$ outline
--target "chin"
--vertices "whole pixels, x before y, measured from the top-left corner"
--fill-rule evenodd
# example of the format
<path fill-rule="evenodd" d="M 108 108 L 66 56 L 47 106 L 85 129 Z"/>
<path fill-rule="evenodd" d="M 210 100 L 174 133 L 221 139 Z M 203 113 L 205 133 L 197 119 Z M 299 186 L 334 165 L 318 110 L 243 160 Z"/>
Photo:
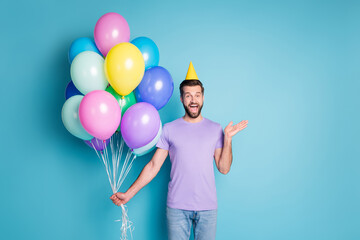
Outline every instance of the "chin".
<path fill-rule="evenodd" d="M 192 118 L 195 118 L 200 117 L 198 116 L 202 113 L 201 112 L 203 105 L 200 106 L 198 112 L 194 113 L 190 111 L 190 109 L 183 104 L 183 106 L 188 116 Z"/>
<path fill-rule="evenodd" d="M 201 114 L 197 114 L 195 115 L 188 115 L 192 118 L 196 118 Z"/>
<path fill-rule="evenodd" d="M 187 111 L 186 111 L 189 116 L 189 117 L 194 118 L 200 117 L 199 116 L 201 112 L 202 111 L 199 111 L 195 113 L 191 112 L 187 109 Z"/>

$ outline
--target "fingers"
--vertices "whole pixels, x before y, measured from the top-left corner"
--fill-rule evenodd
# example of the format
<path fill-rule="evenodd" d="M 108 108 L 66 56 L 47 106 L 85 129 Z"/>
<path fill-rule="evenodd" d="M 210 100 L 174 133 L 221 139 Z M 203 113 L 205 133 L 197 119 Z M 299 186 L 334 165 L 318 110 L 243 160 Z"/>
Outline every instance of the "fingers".
<path fill-rule="evenodd" d="M 112 194 L 110 198 L 113 203 L 119 206 L 120 200 L 117 196 L 117 193 L 114 193 L 113 196 Z"/>
<path fill-rule="evenodd" d="M 122 199 L 124 198 L 124 193 L 118 192 L 114 194 L 117 198 Z"/>
<path fill-rule="evenodd" d="M 233 136 L 239 132 L 240 131 L 247 127 L 248 120 L 244 120 L 240 122 L 233 126 L 231 130 L 230 131 L 231 136 Z"/>
<path fill-rule="evenodd" d="M 113 198 L 111 197 L 112 202 L 116 205 L 119 206 L 124 203 L 123 202 L 121 199 L 120 199 L 116 197 Z"/>
<path fill-rule="evenodd" d="M 248 122 L 248 120 L 244 120 L 242 121 L 235 125 L 240 126 L 246 126 Z"/>
<path fill-rule="evenodd" d="M 248 123 L 248 120 L 243 120 L 237 124 L 238 126 L 238 124 L 245 125 Z"/>
<path fill-rule="evenodd" d="M 122 203 L 122 201 L 118 200 L 113 201 L 114 204 L 118 206 L 120 206 Z"/>
<path fill-rule="evenodd" d="M 233 121 L 232 121 L 225 127 L 229 127 L 233 125 Z"/>
<path fill-rule="evenodd" d="M 248 121 L 249 120 L 242 120 L 242 121 L 238 123 L 235 125 L 233 126 L 236 127 L 243 125 L 247 125 Z M 232 125 L 233 123 L 233 121 L 231 121 L 227 126 L 227 127 Z"/>
<path fill-rule="evenodd" d="M 119 198 L 117 196 L 115 192 L 110 198 L 111 200 L 115 200 Z"/>
<path fill-rule="evenodd" d="M 123 199 L 125 197 L 124 194 L 125 193 L 116 192 L 118 193 L 114 193 L 110 198 L 112 200 L 119 199 Z"/>
<path fill-rule="evenodd" d="M 118 201 L 113 201 L 114 204 L 118 206 L 122 205 L 121 204 L 121 202 L 117 200 Z"/>
<path fill-rule="evenodd" d="M 110 198 L 114 204 L 118 205 L 119 201 L 119 200 L 116 195 L 117 194 L 113 194 Z"/>
<path fill-rule="evenodd" d="M 247 122 L 246 121 L 242 121 L 240 122 L 235 125 L 234 124 L 234 129 L 238 130 L 241 129 L 245 128 L 247 126 Z"/>
<path fill-rule="evenodd" d="M 127 201 L 124 193 L 118 192 L 114 194 L 109 198 L 113 201 L 113 202 L 115 205 L 120 206 L 122 204 L 126 204 Z"/>
<path fill-rule="evenodd" d="M 239 131 L 247 127 L 247 125 L 248 121 L 246 119 L 245 121 L 241 121 L 241 122 L 236 125 L 238 126 L 236 126 Z"/>

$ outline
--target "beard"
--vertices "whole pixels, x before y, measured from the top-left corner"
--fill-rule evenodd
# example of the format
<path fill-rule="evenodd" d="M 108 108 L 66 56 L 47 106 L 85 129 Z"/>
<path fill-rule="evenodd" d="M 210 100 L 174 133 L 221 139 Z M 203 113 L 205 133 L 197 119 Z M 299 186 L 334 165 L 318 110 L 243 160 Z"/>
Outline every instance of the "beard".
<path fill-rule="evenodd" d="M 187 107 L 184 103 L 183 106 L 184 108 L 189 117 L 193 118 L 197 118 L 201 113 L 201 112 L 203 105 L 196 104 L 198 105 L 198 109 L 197 112 L 191 112 L 190 107 L 191 104 L 192 106 L 191 102 Z"/>

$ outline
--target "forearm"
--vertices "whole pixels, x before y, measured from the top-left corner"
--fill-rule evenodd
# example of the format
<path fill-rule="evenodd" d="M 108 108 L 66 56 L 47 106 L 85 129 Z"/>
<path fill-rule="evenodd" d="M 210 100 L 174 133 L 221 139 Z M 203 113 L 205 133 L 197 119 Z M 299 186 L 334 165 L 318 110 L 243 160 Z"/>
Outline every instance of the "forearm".
<path fill-rule="evenodd" d="M 221 156 L 219 162 L 219 171 L 224 174 L 227 174 L 230 170 L 230 169 L 232 162 L 233 157 L 232 154 L 232 139 L 230 138 L 225 137 L 222 151 Z"/>
<path fill-rule="evenodd" d="M 154 166 L 153 162 L 151 160 L 143 169 L 137 179 L 126 192 L 126 194 L 129 198 L 130 199 L 139 191 L 145 186 L 156 176 L 160 169 Z"/>

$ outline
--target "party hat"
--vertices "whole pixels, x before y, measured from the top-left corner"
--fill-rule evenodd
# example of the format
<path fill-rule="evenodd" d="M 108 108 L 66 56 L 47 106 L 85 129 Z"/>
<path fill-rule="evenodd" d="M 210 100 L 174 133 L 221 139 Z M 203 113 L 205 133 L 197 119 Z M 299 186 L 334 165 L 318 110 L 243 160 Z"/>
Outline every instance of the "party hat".
<path fill-rule="evenodd" d="M 190 63 L 187 74 L 185 80 L 198 80 L 198 78 L 192 63 L 191 61 Z"/>

